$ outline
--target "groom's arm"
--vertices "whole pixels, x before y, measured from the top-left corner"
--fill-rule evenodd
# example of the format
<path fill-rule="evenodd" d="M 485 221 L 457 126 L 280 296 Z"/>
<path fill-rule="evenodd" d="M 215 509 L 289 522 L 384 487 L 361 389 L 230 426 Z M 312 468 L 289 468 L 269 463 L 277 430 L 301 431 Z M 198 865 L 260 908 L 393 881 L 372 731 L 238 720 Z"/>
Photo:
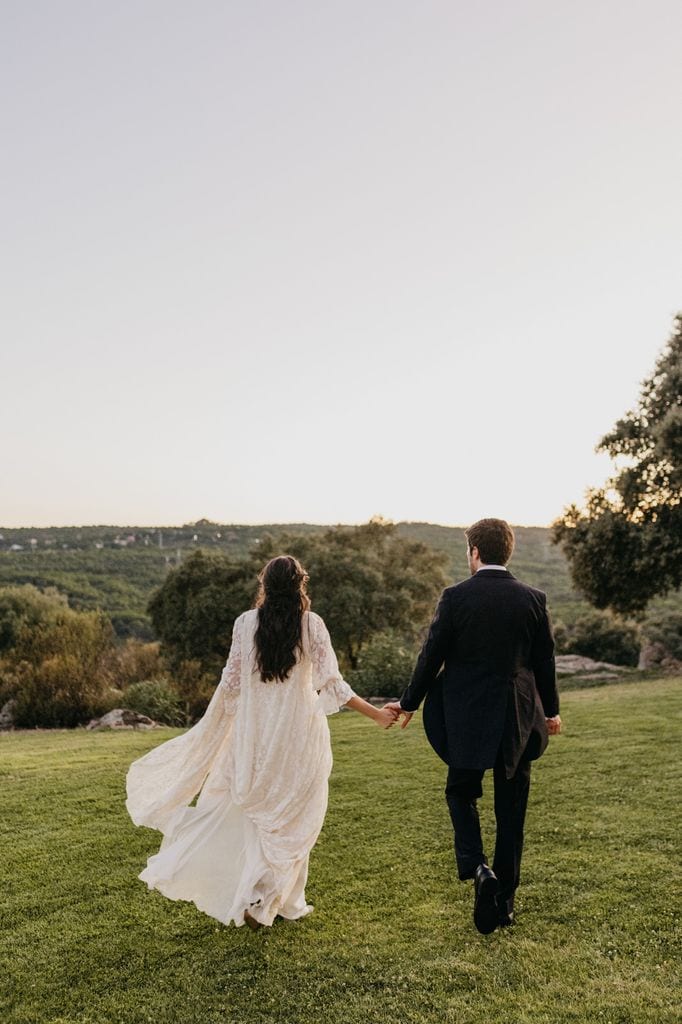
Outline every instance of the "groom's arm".
<path fill-rule="evenodd" d="M 550 619 L 546 605 L 546 598 L 543 594 L 543 603 L 539 627 L 534 640 L 531 657 L 533 671 L 537 688 L 546 718 L 551 719 L 559 714 L 559 698 L 556 681 L 555 653 L 555 643 Z"/>
<path fill-rule="evenodd" d="M 448 589 L 443 591 L 430 626 L 428 634 L 420 652 L 411 680 L 400 699 L 400 709 L 412 713 L 417 709 L 436 678 L 443 664 L 447 648 L 452 639 L 452 617 Z"/>

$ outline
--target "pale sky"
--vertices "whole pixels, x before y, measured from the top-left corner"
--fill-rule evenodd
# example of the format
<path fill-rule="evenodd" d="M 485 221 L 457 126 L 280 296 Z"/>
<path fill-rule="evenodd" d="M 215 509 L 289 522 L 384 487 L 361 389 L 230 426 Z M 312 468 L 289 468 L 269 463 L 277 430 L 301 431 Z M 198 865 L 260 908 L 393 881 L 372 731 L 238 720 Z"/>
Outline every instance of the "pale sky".
<path fill-rule="evenodd" d="M 499 0 L 492 2 L 373 0 L 157 0 L 0 0 L 1 214 L 0 333 L 1 526 L 112 523 L 144 525 L 186 522 L 204 517 L 225 522 L 361 522 L 372 516 L 462 524 L 488 514 L 543 526 L 609 474 L 610 464 L 593 446 L 636 399 L 682 305 L 682 65 L 680 0 Z"/>

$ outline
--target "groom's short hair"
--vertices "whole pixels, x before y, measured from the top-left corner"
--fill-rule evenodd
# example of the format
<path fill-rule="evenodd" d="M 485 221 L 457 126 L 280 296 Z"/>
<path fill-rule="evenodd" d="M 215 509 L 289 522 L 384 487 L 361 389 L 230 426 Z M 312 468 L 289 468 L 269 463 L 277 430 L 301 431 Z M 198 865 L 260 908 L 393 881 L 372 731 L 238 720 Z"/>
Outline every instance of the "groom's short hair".
<path fill-rule="evenodd" d="M 478 550 L 480 559 L 484 564 L 505 565 L 510 559 L 513 552 L 515 540 L 513 530 L 506 521 L 494 518 L 486 518 L 476 522 L 464 532 L 467 538 L 469 550 L 476 546 Z"/>

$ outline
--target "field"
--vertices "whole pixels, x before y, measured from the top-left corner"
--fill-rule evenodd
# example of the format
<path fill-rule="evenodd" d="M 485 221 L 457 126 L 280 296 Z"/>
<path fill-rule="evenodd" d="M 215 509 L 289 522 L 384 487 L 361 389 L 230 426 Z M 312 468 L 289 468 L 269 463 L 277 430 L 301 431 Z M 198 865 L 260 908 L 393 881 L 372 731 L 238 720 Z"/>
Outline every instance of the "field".
<path fill-rule="evenodd" d="M 5 1024 L 319 1024 L 425 1024 L 430 1021 L 451 1024 L 671 1024 L 679 1019 L 679 887 L 681 679 L 664 679 L 565 693 L 562 708 L 565 730 L 534 769 L 523 874 L 516 927 L 481 938 L 471 925 L 471 887 L 456 881 L 443 787 L 443 767 L 427 745 L 417 718 L 406 731 L 382 732 L 349 711 L 330 719 L 335 759 L 327 821 L 312 856 L 307 894 L 316 912 L 299 923 L 278 922 L 270 931 L 226 928 L 184 903 L 175 903 L 149 891 L 136 877 L 159 842 L 158 833 L 133 827 L 124 810 L 124 779 L 129 762 L 175 732 L 93 734 L 80 730 L 0 735 L 2 894 L 2 955 L 0 1017 Z M 490 784 L 482 801 L 484 828 L 491 834 Z"/>
<path fill-rule="evenodd" d="M 168 528 L 158 531 L 135 528 L 92 527 L 31 530 L 26 528 L 0 531 L 0 585 L 32 583 L 40 587 L 53 586 L 67 594 L 73 608 L 101 608 L 111 616 L 120 635 L 132 634 L 147 638 L 152 636 L 146 606 L 151 595 L 162 582 L 170 569 L 197 547 L 241 558 L 267 533 L 276 534 L 284 529 L 294 532 L 317 532 L 324 528 L 308 524 L 248 526 L 212 526 Z M 519 578 L 546 591 L 554 618 L 571 621 L 588 607 L 572 587 L 566 561 L 560 549 L 552 545 L 548 528 L 516 527 L 517 544 L 511 568 Z M 401 536 L 426 543 L 445 553 L 447 569 L 454 582 L 468 575 L 462 529 L 421 523 L 399 523 L 397 529 Z M 678 594 L 669 599 L 676 608 L 682 604 Z M 116 540 L 125 541 L 133 537 L 128 546 L 116 547 Z M 16 543 L 22 550 L 9 550 Z"/>
<path fill-rule="evenodd" d="M 163 582 L 168 572 L 198 547 L 243 559 L 264 535 L 286 532 L 317 533 L 327 528 L 312 524 L 223 525 L 202 521 L 184 526 L 155 528 L 99 526 L 48 528 L 0 528 L 0 586 L 30 583 L 42 588 L 53 586 L 67 595 L 72 607 L 80 609 L 102 608 L 111 618 L 118 635 L 153 639 L 153 632 L 146 608 L 151 595 Z M 546 591 L 553 620 L 569 624 L 591 608 L 572 586 L 567 562 L 561 550 L 552 544 L 549 529 L 541 527 L 515 527 L 516 547 L 510 568 L 522 581 Z M 462 528 L 424 523 L 402 522 L 397 524 L 398 535 L 423 542 L 444 553 L 446 569 L 453 583 L 468 576 Z M 682 610 L 682 593 L 677 592 L 651 602 L 647 615 L 654 618 L 665 610 Z"/>

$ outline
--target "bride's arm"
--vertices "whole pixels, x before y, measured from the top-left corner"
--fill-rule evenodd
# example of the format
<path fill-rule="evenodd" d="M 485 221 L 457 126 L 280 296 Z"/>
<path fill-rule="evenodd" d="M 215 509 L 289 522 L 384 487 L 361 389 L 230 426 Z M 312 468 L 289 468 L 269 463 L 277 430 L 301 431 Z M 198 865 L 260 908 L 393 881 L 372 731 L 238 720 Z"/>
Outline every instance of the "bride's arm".
<path fill-rule="evenodd" d="M 358 695 L 354 695 L 344 706 L 356 710 L 375 721 L 381 728 L 388 729 L 396 722 L 396 716 L 388 708 L 384 707 L 380 708 L 376 707 Z"/>
<path fill-rule="evenodd" d="M 321 617 L 313 613 L 309 613 L 312 622 L 311 655 L 313 666 L 313 686 L 319 691 L 325 713 L 330 714 L 334 713 L 344 706 L 357 711 L 376 722 L 381 728 L 389 728 L 397 717 L 389 710 L 377 708 L 356 694 L 342 677 L 327 628 Z"/>

